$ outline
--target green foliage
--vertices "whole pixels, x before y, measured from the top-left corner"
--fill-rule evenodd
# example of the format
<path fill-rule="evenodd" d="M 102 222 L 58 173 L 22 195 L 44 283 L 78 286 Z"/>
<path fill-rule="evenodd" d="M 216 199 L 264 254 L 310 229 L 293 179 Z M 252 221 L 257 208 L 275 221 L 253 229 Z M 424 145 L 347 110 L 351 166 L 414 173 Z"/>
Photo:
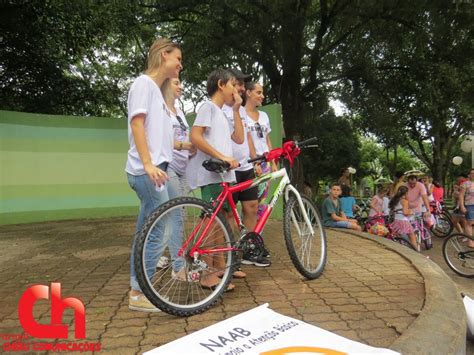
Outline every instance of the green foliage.
<path fill-rule="evenodd" d="M 394 180 L 393 179 L 394 174 L 392 173 L 391 164 L 394 158 L 394 152 L 389 151 L 387 155 L 387 150 L 383 144 L 379 143 L 373 138 L 362 138 L 360 151 L 361 157 L 361 162 L 358 168 L 357 176 L 370 176 L 373 181 L 382 178 Z M 398 145 L 397 150 L 397 157 L 398 161 L 397 166 L 397 171 L 402 171 L 402 172 L 414 169 L 424 170 L 423 164 L 404 148 Z"/>
<path fill-rule="evenodd" d="M 353 127 L 352 123 L 347 118 L 335 116 L 331 108 L 320 114 L 318 109 L 311 108 L 306 110 L 306 115 L 305 124 L 301 130 L 302 134 L 301 139 L 312 137 L 318 137 L 318 148 L 303 150 L 302 164 L 304 167 L 305 180 L 315 183 L 319 180 L 335 181 L 339 178 L 341 169 L 350 166 L 358 167 L 361 158 L 359 153 L 360 145 L 357 132 Z"/>
<path fill-rule="evenodd" d="M 383 15 L 370 21 L 366 30 L 366 39 L 344 53 L 347 68 L 353 72 L 341 87 L 343 101 L 357 114 L 359 127 L 374 134 L 388 147 L 395 148 L 399 145 L 404 145 L 424 163 L 436 179 L 443 180 L 457 139 L 472 129 L 472 78 L 472 35 L 472 5 L 466 2 L 462 4 L 437 1 L 420 1 L 420 2 L 400 4 L 395 2 L 385 2 Z"/>
<path fill-rule="evenodd" d="M 35 1 L 1 2 L 0 7 L 1 44 L 0 51 L 0 108 L 28 112 L 123 117 L 126 112 L 126 99 L 130 81 L 144 69 L 148 47 L 156 37 L 165 36 L 179 42 L 183 49 L 184 67 L 182 78 L 185 87 L 183 99 L 196 106 L 205 96 L 204 83 L 209 72 L 218 67 L 238 67 L 264 83 L 267 102 L 281 102 L 286 138 L 317 135 L 320 139 L 319 150 L 306 154 L 306 178 L 315 180 L 320 178 L 335 179 L 343 166 L 352 165 L 362 173 L 390 175 L 396 170 L 402 170 L 414 162 L 404 148 L 408 148 L 440 181 L 448 170 L 458 139 L 472 128 L 472 70 L 473 44 L 472 40 L 473 6 L 469 1 L 414 1 L 288 0 L 284 1 L 252 0 L 163 0 L 156 2 L 103 1 L 95 2 L 49 0 Z M 328 98 L 340 98 L 351 111 L 351 118 L 336 118 L 328 107 Z M 380 145 L 365 151 L 357 136 L 358 129 L 365 135 L 375 136 Z"/>

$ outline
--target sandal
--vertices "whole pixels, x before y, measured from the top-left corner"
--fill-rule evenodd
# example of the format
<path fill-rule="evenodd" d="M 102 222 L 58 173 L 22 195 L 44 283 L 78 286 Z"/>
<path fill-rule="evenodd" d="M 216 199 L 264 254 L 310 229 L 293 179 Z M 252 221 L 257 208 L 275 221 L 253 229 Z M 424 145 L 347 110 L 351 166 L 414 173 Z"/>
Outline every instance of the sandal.
<path fill-rule="evenodd" d="M 235 285 L 231 283 L 230 282 L 224 292 L 229 292 L 234 290 L 235 289 Z M 201 284 L 201 287 L 207 289 L 211 290 L 215 290 L 218 285 L 218 284 L 210 286 L 204 285 Z"/>
<path fill-rule="evenodd" d="M 233 277 L 238 279 L 242 279 L 246 277 L 247 276 L 246 273 L 240 270 L 236 270 L 233 274 Z M 216 271 L 217 273 L 217 277 L 222 278 L 224 274 L 224 272 L 222 271 Z"/>

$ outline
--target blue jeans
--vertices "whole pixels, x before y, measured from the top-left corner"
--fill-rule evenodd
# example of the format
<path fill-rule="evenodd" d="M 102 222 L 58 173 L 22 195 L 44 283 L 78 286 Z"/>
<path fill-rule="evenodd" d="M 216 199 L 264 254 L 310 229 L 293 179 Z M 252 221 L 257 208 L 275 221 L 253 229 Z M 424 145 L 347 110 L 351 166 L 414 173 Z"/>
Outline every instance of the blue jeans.
<path fill-rule="evenodd" d="M 176 258 L 178 251 L 181 246 L 182 220 L 180 212 L 177 209 L 175 213 L 170 214 L 170 220 L 161 220 L 152 230 L 145 246 L 145 268 L 148 275 L 153 275 L 156 269 L 156 265 L 158 260 L 167 246 L 171 236 L 176 236 L 176 238 L 171 238 L 174 242 L 169 243 L 170 253 L 173 263 L 173 268 L 176 272 L 182 267 L 183 261 Z M 130 186 L 136 193 L 140 201 L 140 211 L 137 219 L 136 230 L 136 235 L 140 232 L 147 218 L 162 204 L 166 202 L 171 198 L 176 197 L 176 193 L 170 185 L 166 183 L 164 191 L 156 191 L 155 185 L 146 174 L 137 176 L 127 174 L 128 181 Z M 132 290 L 141 291 L 136 278 L 136 274 L 134 266 L 134 254 L 135 236 L 132 247 L 130 259 L 130 283 Z M 160 167 L 164 171 L 166 167 L 162 164 Z M 179 237 L 179 244 L 175 241 Z"/>

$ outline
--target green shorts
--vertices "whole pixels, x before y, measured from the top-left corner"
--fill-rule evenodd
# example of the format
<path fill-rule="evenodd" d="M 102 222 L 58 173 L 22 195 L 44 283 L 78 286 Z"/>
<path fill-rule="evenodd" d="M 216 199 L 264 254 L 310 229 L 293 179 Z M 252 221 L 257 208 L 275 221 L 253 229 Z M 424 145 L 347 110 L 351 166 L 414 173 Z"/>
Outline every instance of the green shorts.
<path fill-rule="evenodd" d="M 201 187 L 201 195 L 203 200 L 207 202 L 211 202 L 211 200 L 216 200 L 219 195 L 222 191 L 222 186 L 218 183 L 214 183 L 216 184 L 211 184 Z M 231 211 L 230 207 L 228 203 L 228 201 L 225 201 L 222 207 L 224 211 L 229 212 Z"/>

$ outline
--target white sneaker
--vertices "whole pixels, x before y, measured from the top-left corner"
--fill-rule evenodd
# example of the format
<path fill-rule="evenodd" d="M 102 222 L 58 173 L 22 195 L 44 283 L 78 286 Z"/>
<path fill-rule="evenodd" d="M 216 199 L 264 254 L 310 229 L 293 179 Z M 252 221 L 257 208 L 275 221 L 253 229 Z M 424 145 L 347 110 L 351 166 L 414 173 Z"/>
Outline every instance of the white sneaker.
<path fill-rule="evenodd" d="M 165 256 L 161 256 L 157 263 L 156 267 L 162 269 L 163 269 L 169 266 L 170 265 L 169 260 L 169 258 Z"/>
<path fill-rule="evenodd" d="M 145 312 L 151 312 L 155 313 L 157 312 L 161 312 L 161 310 L 156 307 L 142 294 L 134 296 L 129 295 L 129 309 L 131 310 Z"/>

